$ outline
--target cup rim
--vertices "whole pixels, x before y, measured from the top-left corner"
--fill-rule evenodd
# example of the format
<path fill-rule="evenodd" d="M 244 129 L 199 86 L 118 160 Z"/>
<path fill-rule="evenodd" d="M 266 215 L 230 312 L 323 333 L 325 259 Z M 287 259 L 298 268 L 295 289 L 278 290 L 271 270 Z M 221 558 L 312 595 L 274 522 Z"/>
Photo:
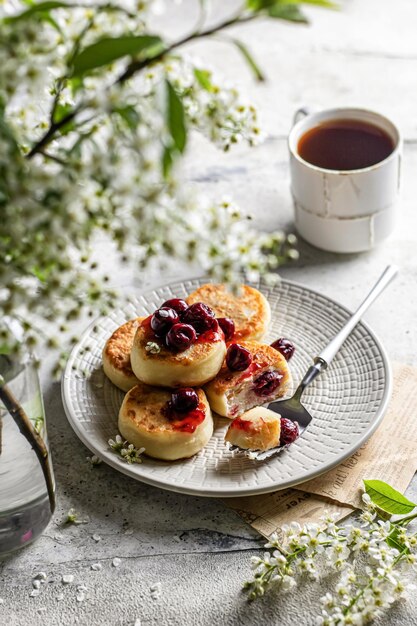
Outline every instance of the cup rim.
<path fill-rule="evenodd" d="M 345 175 L 366 173 L 378 168 L 394 158 L 400 151 L 402 143 L 402 139 L 401 134 L 396 124 L 386 116 L 374 110 L 362 107 L 335 107 L 331 108 L 314 111 L 298 121 L 293 125 L 288 135 L 287 143 L 290 154 L 302 164 L 312 169 L 325 174 L 328 173 L 338 175 Z M 395 146 L 393 150 L 385 159 L 367 167 L 358 169 L 344 170 L 329 169 L 318 166 L 311 163 L 302 158 L 298 152 L 297 147 L 294 148 L 291 144 L 293 136 L 306 119 L 315 117 L 323 113 L 328 115 L 331 120 L 331 114 L 339 113 L 345 111 L 347 115 L 346 119 L 349 119 L 349 112 L 362 113 L 381 119 L 391 126 L 396 135 Z"/>

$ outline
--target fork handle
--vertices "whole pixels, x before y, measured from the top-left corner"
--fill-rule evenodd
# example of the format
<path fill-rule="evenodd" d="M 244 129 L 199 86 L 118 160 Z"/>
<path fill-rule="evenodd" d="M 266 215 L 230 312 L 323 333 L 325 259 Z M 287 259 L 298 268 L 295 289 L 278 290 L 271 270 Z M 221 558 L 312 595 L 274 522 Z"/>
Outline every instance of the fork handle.
<path fill-rule="evenodd" d="M 393 265 L 388 265 L 374 286 L 361 304 L 345 325 L 335 336 L 317 357 L 329 365 L 339 350 L 346 339 L 360 320 L 364 313 L 384 290 L 398 273 L 398 268 Z"/>
<path fill-rule="evenodd" d="M 314 364 L 308 370 L 296 391 L 295 396 L 300 397 L 303 391 L 331 362 L 364 313 L 384 290 L 398 273 L 398 268 L 394 265 L 389 265 L 384 271 L 365 299 L 343 327 L 330 342 L 314 360 Z"/>

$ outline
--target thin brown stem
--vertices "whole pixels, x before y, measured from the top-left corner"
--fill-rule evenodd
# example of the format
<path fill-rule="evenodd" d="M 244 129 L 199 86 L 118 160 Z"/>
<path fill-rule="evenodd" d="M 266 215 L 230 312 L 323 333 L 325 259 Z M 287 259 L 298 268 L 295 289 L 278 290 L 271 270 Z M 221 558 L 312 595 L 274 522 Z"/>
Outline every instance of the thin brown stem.
<path fill-rule="evenodd" d="M 239 25 L 251 21 L 257 17 L 256 13 L 241 17 L 236 16 L 218 25 L 201 32 L 194 32 L 180 40 L 172 44 L 151 58 L 140 61 L 133 61 L 128 65 L 124 71 L 116 80 L 114 84 L 122 84 L 144 68 L 158 61 L 178 48 L 192 41 L 202 38 L 210 36 L 224 29 L 234 25 Z M 58 122 L 53 122 L 42 138 L 35 144 L 27 155 L 29 160 L 38 153 L 42 152 L 43 148 L 50 143 L 60 129 L 73 120 L 86 106 L 81 103 L 66 115 Z"/>
<path fill-rule="evenodd" d="M 29 418 L 10 390 L 5 385 L 0 387 L 0 399 L 11 416 L 16 423 L 21 433 L 26 439 L 38 457 L 44 476 L 48 493 L 51 511 L 53 514 L 55 507 L 55 495 L 54 482 L 50 462 L 49 453 L 44 441 L 34 428 Z"/>
<path fill-rule="evenodd" d="M 81 110 L 83 106 L 79 105 L 71 111 L 60 120 L 51 124 L 49 128 L 42 138 L 38 141 L 27 155 L 26 158 L 30 159 L 36 154 L 41 152 L 45 146 L 49 144 L 52 140 L 57 132 L 63 127 L 74 119 Z"/>

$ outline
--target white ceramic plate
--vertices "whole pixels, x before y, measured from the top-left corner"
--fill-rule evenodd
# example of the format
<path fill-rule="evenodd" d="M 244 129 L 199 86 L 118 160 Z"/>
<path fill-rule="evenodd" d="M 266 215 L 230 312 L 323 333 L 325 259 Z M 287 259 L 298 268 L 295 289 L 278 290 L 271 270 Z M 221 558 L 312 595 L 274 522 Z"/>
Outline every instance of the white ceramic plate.
<path fill-rule="evenodd" d="M 119 325 L 136 316 L 152 313 L 164 300 L 173 297 L 184 297 L 208 279 L 193 279 L 148 291 L 124 308 L 98 320 L 88 328 L 72 352 L 62 382 L 63 403 L 69 422 L 83 443 L 95 454 L 114 468 L 138 480 L 164 489 L 203 496 L 227 497 L 259 494 L 289 487 L 310 479 L 334 467 L 355 452 L 376 429 L 385 412 L 391 391 L 391 373 L 386 354 L 378 339 L 364 323 L 359 324 L 344 345 L 329 368 L 305 392 L 302 400 L 315 417 L 307 430 L 286 452 L 264 462 L 257 462 L 227 450 L 223 438 L 229 420 L 218 418 L 213 436 L 205 449 L 191 459 L 168 463 L 144 457 L 144 463 L 129 465 L 108 448 L 107 441 L 117 434 L 117 415 L 124 395 L 105 376 L 102 369 L 101 353 L 106 340 Z M 266 342 L 285 336 L 294 342 L 296 351 L 290 365 L 294 380 L 299 382 L 312 360 L 341 327 L 350 314 L 346 309 L 332 300 L 298 284 L 282 281 L 278 286 L 270 287 L 260 284 L 254 285 L 264 293 L 271 305 L 272 321 Z"/>

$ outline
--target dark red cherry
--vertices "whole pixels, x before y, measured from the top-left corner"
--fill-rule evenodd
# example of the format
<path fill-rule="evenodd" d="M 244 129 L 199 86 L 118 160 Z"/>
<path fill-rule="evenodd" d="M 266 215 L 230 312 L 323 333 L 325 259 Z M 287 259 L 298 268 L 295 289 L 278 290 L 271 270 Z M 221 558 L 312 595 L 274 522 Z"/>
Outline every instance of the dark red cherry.
<path fill-rule="evenodd" d="M 287 361 L 289 361 L 293 355 L 295 351 L 295 347 L 292 342 L 287 339 L 283 338 L 279 338 L 270 345 L 282 354 Z"/>
<path fill-rule="evenodd" d="M 245 348 L 239 344 L 233 342 L 229 347 L 227 351 L 226 358 L 226 363 L 228 368 L 233 371 L 243 371 L 247 369 L 250 365 L 252 361 L 252 356 L 250 352 Z"/>
<path fill-rule="evenodd" d="M 281 418 L 280 444 L 281 445 L 287 445 L 293 443 L 297 439 L 299 435 L 299 431 L 298 424 L 286 418 Z"/>
<path fill-rule="evenodd" d="M 233 320 L 229 318 L 218 318 L 217 320 L 225 336 L 225 342 L 229 341 L 233 338 L 235 331 L 235 325 Z"/>
<path fill-rule="evenodd" d="M 208 306 L 201 302 L 190 305 L 182 316 L 182 321 L 187 324 L 191 324 L 198 334 L 201 334 L 212 327 L 215 316 L 214 311 Z"/>
<path fill-rule="evenodd" d="M 180 352 L 184 351 L 190 347 L 195 341 L 197 337 L 196 332 L 191 325 L 182 323 L 180 322 L 171 327 L 167 334 L 165 339 L 167 347 L 172 350 Z"/>
<path fill-rule="evenodd" d="M 171 402 L 171 407 L 176 411 L 182 413 L 187 413 L 196 409 L 199 403 L 198 395 L 194 389 L 190 388 L 181 388 L 173 392 L 172 391 Z"/>
<path fill-rule="evenodd" d="M 273 371 L 267 371 L 260 375 L 254 382 L 254 390 L 257 396 L 267 396 L 273 393 L 277 389 L 280 384 L 281 380 L 283 376 L 279 372 Z"/>
<path fill-rule="evenodd" d="M 162 308 L 167 307 L 172 309 L 178 313 L 178 315 L 180 315 L 185 311 L 188 309 L 188 305 L 185 301 L 185 300 L 178 298 L 174 298 L 166 301 L 162 304 Z"/>
<path fill-rule="evenodd" d="M 171 308 L 166 307 L 162 307 L 155 311 L 151 318 L 150 324 L 152 329 L 156 334 L 160 336 L 164 336 L 173 325 L 179 322 L 179 317 L 176 311 Z"/>

